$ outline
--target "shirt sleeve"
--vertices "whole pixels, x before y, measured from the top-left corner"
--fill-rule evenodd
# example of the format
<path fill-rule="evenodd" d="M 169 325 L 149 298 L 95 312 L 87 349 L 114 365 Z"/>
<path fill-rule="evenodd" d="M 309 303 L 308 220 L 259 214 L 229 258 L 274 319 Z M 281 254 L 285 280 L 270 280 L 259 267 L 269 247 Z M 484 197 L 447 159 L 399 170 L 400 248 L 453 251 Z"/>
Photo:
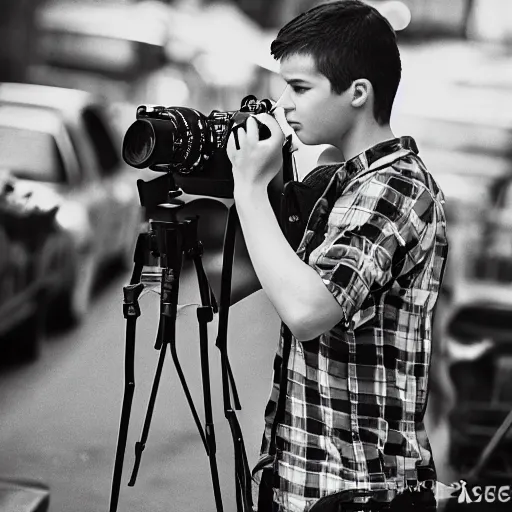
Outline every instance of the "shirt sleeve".
<path fill-rule="evenodd" d="M 382 170 L 374 173 L 349 187 L 337 200 L 329 215 L 325 239 L 310 255 L 309 264 L 315 269 L 344 311 L 344 320 L 349 320 L 359 310 L 369 294 L 387 285 L 393 277 L 392 269 L 411 253 L 417 258 L 429 251 L 427 247 L 422 247 L 421 243 L 428 224 L 432 222 L 434 199 L 423 183 L 392 170 Z M 419 246 L 421 251 L 413 250 Z"/>

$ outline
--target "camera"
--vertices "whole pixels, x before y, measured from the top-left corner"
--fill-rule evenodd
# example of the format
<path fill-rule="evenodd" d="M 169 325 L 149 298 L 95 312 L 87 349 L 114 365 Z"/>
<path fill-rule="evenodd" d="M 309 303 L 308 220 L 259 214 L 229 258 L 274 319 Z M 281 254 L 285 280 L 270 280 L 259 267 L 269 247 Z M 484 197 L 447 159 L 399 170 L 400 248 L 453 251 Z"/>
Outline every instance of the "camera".
<path fill-rule="evenodd" d="M 207 116 L 192 108 L 176 106 L 172 107 L 142 105 L 137 108 L 136 120 L 128 129 L 123 140 L 122 155 L 125 162 L 132 167 L 139 169 L 149 168 L 156 171 L 172 172 L 175 184 L 188 194 L 225 198 L 233 198 L 233 186 L 232 167 L 226 151 L 227 142 L 232 131 L 245 127 L 246 120 L 251 115 L 271 112 L 272 102 L 266 98 L 260 101 L 252 94 L 243 98 L 239 111 L 224 111 L 214 110 Z M 257 120 L 260 140 L 268 139 L 271 134 L 268 127 Z"/>

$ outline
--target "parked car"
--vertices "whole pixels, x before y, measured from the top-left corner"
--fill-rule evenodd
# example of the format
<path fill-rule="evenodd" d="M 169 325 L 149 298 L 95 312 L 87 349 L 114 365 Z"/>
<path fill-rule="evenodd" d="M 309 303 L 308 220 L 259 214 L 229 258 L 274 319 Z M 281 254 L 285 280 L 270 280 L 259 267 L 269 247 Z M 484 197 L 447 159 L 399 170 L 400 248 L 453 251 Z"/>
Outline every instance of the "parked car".
<path fill-rule="evenodd" d="M 119 155 L 120 141 L 116 139 L 107 114 L 108 105 L 99 98 L 83 91 L 37 85 L 2 83 L 0 87 L 0 166 L 7 169 L 18 179 L 18 188 L 57 195 L 59 204 L 56 221 L 60 229 L 72 239 L 74 246 L 69 265 L 62 265 L 59 277 L 48 290 L 53 310 L 58 312 L 59 319 L 68 323 L 81 320 L 88 310 L 95 278 L 103 264 L 116 260 L 125 265 L 131 263 L 136 239 L 142 224 L 142 214 L 136 186 L 137 174 L 122 162 Z"/>
<path fill-rule="evenodd" d="M 0 347 L 3 355 L 11 354 L 17 358 L 28 361 L 37 358 L 45 326 L 47 301 L 45 293 L 49 284 L 58 279 L 59 272 L 70 262 L 73 248 L 71 239 L 58 228 L 55 218 L 59 208 L 55 197 L 50 194 L 42 195 L 18 186 L 19 182 L 5 171 L 0 171 Z"/>

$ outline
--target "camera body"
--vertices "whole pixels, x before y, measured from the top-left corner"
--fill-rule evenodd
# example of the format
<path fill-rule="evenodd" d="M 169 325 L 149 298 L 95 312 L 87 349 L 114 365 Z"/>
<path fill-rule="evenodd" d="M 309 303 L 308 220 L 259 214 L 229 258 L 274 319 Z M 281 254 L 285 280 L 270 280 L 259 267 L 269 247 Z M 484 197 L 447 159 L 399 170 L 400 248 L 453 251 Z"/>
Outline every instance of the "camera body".
<path fill-rule="evenodd" d="M 122 154 L 126 163 L 138 169 L 149 168 L 156 171 L 173 173 L 175 184 L 189 194 L 232 199 L 234 186 L 232 174 L 232 167 L 226 151 L 227 142 L 232 131 L 243 127 L 249 115 L 271 111 L 272 103 L 267 99 L 259 101 L 252 94 L 242 99 L 240 111 L 213 111 L 207 116 L 194 109 L 186 107 L 171 107 L 142 105 L 137 108 L 136 120 L 129 128 L 124 136 Z M 270 137 L 270 129 L 258 121 L 260 140 Z"/>

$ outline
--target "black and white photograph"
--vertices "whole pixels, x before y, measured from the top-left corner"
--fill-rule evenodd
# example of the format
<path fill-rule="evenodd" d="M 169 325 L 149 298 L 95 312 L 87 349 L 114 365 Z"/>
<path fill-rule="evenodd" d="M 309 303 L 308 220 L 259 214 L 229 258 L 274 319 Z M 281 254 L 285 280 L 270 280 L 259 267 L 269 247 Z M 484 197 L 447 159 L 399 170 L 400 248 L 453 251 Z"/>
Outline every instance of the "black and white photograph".
<path fill-rule="evenodd" d="M 512 504 L 512 2 L 508 0 L 0 0 L 0 512 L 505 512 Z"/>

